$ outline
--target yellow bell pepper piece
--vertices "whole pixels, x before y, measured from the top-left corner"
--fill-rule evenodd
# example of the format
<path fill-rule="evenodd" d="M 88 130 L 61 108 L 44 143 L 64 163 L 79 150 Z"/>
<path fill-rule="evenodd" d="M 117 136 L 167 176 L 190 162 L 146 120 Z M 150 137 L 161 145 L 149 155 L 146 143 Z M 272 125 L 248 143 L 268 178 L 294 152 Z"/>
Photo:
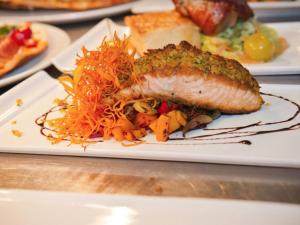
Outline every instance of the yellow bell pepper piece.
<path fill-rule="evenodd" d="M 157 121 L 157 125 L 155 131 L 156 139 L 157 141 L 161 141 L 163 142 L 168 140 L 169 135 L 169 131 L 170 117 L 166 115 L 162 114 L 158 119 Z"/>
<path fill-rule="evenodd" d="M 117 141 L 123 141 L 124 139 L 124 137 L 122 129 L 119 127 L 115 127 L 112 129 L 112 133 L 114 137 Z"/>
<path fill-rule="evenodd" d="M 175 131 L 180 128 L 181 124 L 178 122 L 176 114 L 178 113 L 176 112 L 178 111 L 174 110 L 172 111 L 171 111 L 167 114 L 170 118 L 169 128 L 169 132 L 171 133 Z"/>
<path fill-rule="evenodd" d="M 187 122 L 186 117 L 186 115 L 180 111 L 178 110 L 176 110 L 176 119 L 180 125 L 185 126 Z"/>

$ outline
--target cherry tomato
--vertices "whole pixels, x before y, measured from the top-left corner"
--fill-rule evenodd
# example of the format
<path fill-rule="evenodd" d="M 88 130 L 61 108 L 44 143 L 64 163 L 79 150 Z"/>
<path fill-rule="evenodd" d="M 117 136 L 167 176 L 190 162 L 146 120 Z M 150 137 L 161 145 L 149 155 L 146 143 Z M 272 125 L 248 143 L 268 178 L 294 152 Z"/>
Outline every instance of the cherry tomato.
<path fill-rule="evenodd" d="M 18 31 L 20 32 L 24 35 L 25 39 L 30 39 L 32 36 L 32 30 L 29 28 L 31 27 L 27 27 L 24 29 Z"/>
<path fill-rule="evenodd" d="M 270 40 L 263 34 L 259 32 L 257 32 L 248 37 L 245 38 L 244 43 L 244 51 L 246 55 L 252 59 L 260 61 L 265 61 L 270 60 L 273 56 L 275 48 L 274 45 L 271 40 Z"/>
<path fill-rule="evenodd" d="M 25 40 L 25 38 L 24 34 L 20 32 L 17 30 L 12 30 L 14 31 L 10 34 L 12 35 L 10 36 L 13 41 L 20 45 L 23 45 Z"/>
<path fill-rule="evenodd" d="M 16 43 L 20 45 L 24 45 L 25 41 L 31 38 L 32 34 L 32 32 L 30 28 L 28 27 L 22 30 L 18 30 L 18 29 L 13 30 L 10 36 L 12 40 L 16 42 Z"/>

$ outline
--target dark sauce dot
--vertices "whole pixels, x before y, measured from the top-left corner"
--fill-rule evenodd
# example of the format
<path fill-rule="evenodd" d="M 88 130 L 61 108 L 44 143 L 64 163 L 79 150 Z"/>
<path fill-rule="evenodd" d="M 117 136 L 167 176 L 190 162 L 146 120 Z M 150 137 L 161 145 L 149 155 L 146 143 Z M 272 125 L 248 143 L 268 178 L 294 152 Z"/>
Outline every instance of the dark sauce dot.
<path fill-rule="evenodd" d="M 248 140 L 243 140 L 239 142 L 239 143 L 247 145 L 251 145 L 252 143 Z"/>

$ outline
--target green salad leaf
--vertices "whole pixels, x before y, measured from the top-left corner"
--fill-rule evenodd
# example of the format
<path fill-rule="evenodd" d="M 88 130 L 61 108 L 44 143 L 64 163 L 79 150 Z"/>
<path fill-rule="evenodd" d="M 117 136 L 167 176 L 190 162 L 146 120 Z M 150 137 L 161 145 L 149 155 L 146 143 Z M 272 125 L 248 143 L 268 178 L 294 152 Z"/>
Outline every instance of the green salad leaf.
<path fill-rule="evenodd" d="M 0 29 L 0 36 L 5 36 L 9 34 L 15 27 L 16 26 L 8 25 L 3 25 L 5 26 L 1 26 Z"/>

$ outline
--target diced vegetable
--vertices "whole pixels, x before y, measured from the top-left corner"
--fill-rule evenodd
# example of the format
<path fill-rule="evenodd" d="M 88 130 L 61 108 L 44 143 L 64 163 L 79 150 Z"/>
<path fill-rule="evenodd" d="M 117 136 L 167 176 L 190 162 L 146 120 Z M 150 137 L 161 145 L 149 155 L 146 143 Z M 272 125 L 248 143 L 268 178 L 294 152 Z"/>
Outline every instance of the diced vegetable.
<path fill-rule="evenodd" d="M 167 113 L 171 110 L 170 109 L 168 105 L 167 101 L 162 101 L 162 102 L 158 110 L 159 114 L 162 114 Z"/>
<path fill-rule="evenodd" d="M 175 131 L 186 124 L 186 118 L 185 114 L 178 110 L 173 110 L 165 114 L 161 114 L 158 119 L 154 120 L 149 126 L 149 128 L 155 133 L 157 141 L 166 141 L 168 138 L 169 134 Z"/>
<path fill-rule="evenodd" d="M 155 133 L 157 128 L 157 124 L 158 120 L 157 119 L 153 121 L 149 126 L 150 129 Z"/>
<path fill-rule="evenodd" d="M 135 130 L 132 131 L 132 132 L 134 136 L 136 140 L 137 138 L 137 140 L 145 136 L 147 132 L 146 133 L 146 129 L 142 128 L 141 129 Z"/>
<path fill-rule="evenodd" d="M 157 116 L 155 115 L 151 115 L 144 113 L 138 113 L 136 117 L 136 118 L 135 122 L 138 127 L 146 127 L 150 125 L 153 121 L 157 119 Z"/>
<path fill-rule="evenodd" d="M 123 131 L 128 131 L 134 129 L 134 125 L 125 117 L 122 117 L 118 119 L 117 124 L 116 126 L 120 127 Z"/>
<path fill-rule="evenodd" d="M 158 118 L 157 123 L 157 125 L 155 131 L 156 139 L 157 141 L 161 141 L 163 142 L 168 140 L 169 133 L 169 129 L 170 119 L 168 115 L 163 114 Z"/>
<path fill-rule="evenodd" d="M 117 141 L 123 141 L 124 139 L 124 137 L 122 129 L 119 127 L 114 127 L 112 130 L 112 134 Z"/>
<path fill-rule="evenodd" d="M 169 128 L 169 132 L 171 133 L 175 131 L 180 128 L 181 124 L 178 122 L 176 114 L 177 111 L 172 110 L 174 111 L 172 111 L 167 114 L 170 118 Z"/>
<path fill-rule="evenodd" d="M 127 131 L 129 132 L 125 132 L 125 138 L 126 140 L 131 142 L 135 140 L 135 138 L 133 134 L 131 133 L 133 132 Z"/>
<path fill-rule="evenodd" d="M 185 114 L 182 112 L 177 110 L 176 113 L 176 118 L 180 125 L 185 126 L 186 124 L 187 123 Z"/>

